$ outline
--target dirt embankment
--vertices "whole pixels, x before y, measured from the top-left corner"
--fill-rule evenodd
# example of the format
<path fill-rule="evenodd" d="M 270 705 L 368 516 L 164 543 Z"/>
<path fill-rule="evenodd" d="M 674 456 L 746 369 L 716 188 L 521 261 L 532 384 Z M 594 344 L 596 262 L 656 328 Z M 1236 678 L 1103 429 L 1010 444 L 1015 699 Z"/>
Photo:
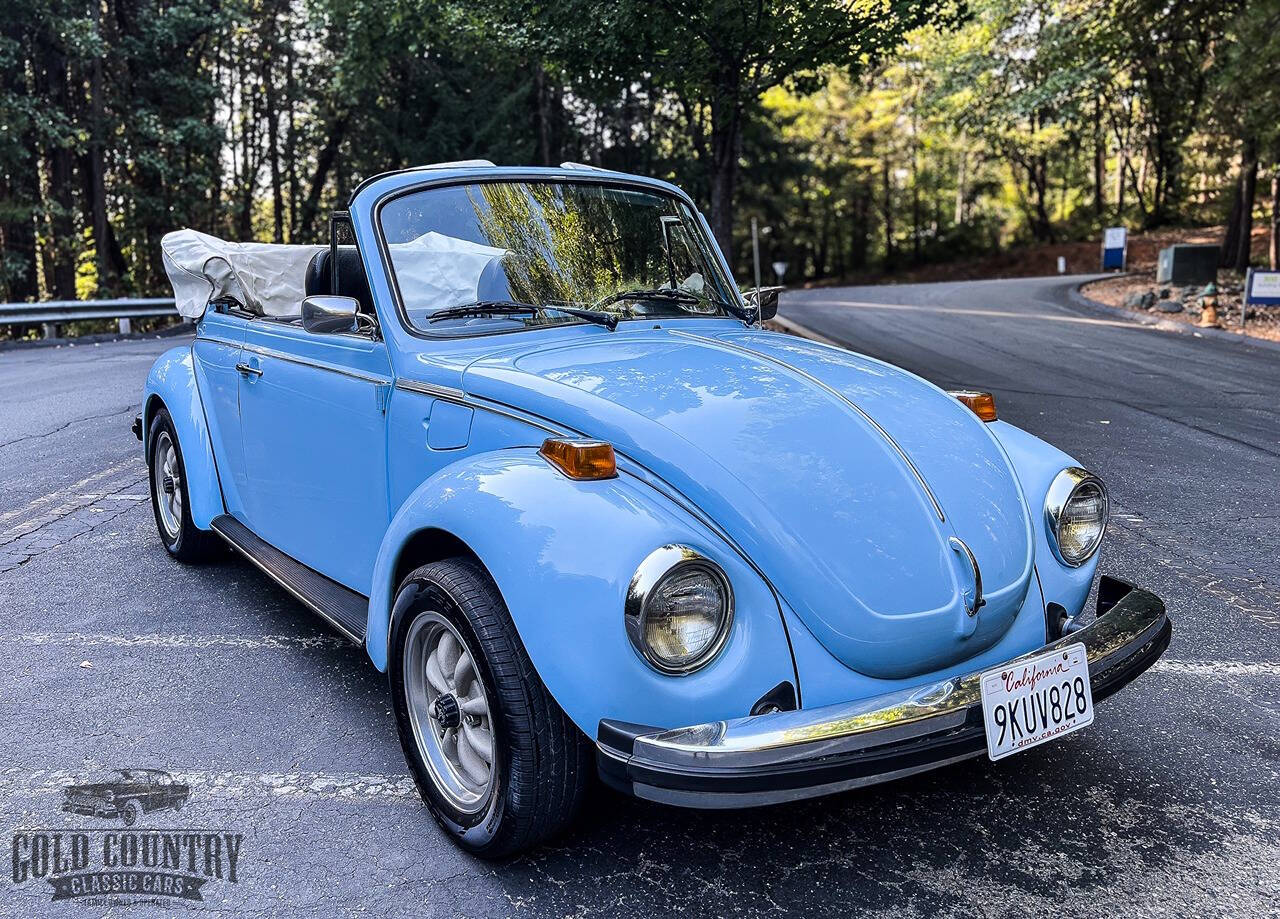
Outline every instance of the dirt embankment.
<path fill-rule="evenodd" d="M 1203 288 L 1199 285 L 1185 287 L 1157 284 L 1155 272 L 1159 249 L 1176 243 L 1221 244 L 1224 228 L 1216 227 L 1193 230 L 1172 230 L 1130 238 L 1129 263 L 1131 274 L 1084 285 L 1081 292 L 1095 301 L 1135 313 L 1147 313 L 1160 318 L 1191 325 L 1198 325 L 1202 322 Z M 1251 307 L 1247 317 L 1242 317 L 1244 276 L 1234 271 L 1218 270 L 1217 325 L 1230 331 L 1280 341 L 1280 307 Z M 1251 241 L 1254 265 L 1264 265 L 1269 241 L 1266 228 L 1256 227 Z"/>

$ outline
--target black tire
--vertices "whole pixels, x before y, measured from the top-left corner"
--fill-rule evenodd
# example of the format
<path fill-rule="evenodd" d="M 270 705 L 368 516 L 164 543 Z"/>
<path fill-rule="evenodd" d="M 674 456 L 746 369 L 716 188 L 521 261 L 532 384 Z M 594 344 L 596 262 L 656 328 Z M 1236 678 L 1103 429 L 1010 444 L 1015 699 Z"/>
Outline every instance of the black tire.
<path fill-rule="evenodd" d="M 160 537 L 170 555 L 183 562 L 196 563 L 211 560 L 222 553 L 222 543 L 214 532 L 197 528 L 191 519 L 190 508 L 191 504 L 182 449 L 167 409 L 161 407 L 156 412 L 150 425 L 147 441 L 149 484 L 154 517 Z M 175 532 L 170 532 L 163 519 L 157 485 L 157 449 L 163 439 L 163 434 L 174 447 L 180 473 L 177 487 L 181 490 L 181 520 Z"/>
<path fill-rule="evenodd" d="M 143 814 L 143 809 L 140 803 L 135 799 L 131 799 L 125 803 L 124 807 L 120 811 L 123 822 L 126 826 L 133 826 Z"/>
<path fill-rule="evenodd" d="M 486 572 L 471 559 L 455 558 L 426 565 L 411 572 L 401 585 L 393 606 L 394 627 L 388 671 L 398 730 L 407 761 L 421 795 L 441 827 L 464 849 L 483 858 L 500 858 L 535 846 L 565 828 L 573 820 L 587 789 L 591 773 L 590 749 L 583 736 L 548 693 L 525 651 L 498 590 Z M 409 715 L 405 676 L 405 645 L 412 621 L 428 612 L 441 614 L 457 629 L 489 692 L 494 732 L 493 784 L 487 801 L 478 813 L 467 815 L 454 806 L 439 788 L 420 751 Z"/>

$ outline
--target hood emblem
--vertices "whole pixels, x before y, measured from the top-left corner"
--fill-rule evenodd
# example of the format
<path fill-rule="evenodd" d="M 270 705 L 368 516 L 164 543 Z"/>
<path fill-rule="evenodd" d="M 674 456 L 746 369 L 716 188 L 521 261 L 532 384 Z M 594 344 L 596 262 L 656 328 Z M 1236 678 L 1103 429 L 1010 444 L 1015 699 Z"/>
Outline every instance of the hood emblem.
<path fill-rule="evenodd" d="M 949 541 L 952 549 L 966 558 L 972 570 L 974 577 L 974 588 L 971 600 L 966 591 L 965 598 L 966 611 L 970 618 L 976 616 L 979 610 L 986 602 L 983 595 L 982 575 L 977 561 L 972 551 L 963 540 L 953 536 Z"/>

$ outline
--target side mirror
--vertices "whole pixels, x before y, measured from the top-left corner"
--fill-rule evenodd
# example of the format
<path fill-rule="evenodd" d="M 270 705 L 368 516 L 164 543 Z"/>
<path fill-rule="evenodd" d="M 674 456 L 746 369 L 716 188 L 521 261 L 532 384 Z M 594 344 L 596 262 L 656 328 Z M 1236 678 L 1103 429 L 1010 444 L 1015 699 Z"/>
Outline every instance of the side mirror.
<path fill-rule="evenodd" d="M 304 298 L 302 306 L 302 325 L 307 332 L 318 334 L 351 333 L 358 330 L 358 302 L 355 298 L 333 295 L 314 295 Z"/>
<path fill-rule="evenodd" d="M 784 288 L 779 286 L 755 288 L 746 293 L 745 298 L 757 311 L 757 320 L 762 322 L 773 318 L 777 315 L 779 295 Z"/>

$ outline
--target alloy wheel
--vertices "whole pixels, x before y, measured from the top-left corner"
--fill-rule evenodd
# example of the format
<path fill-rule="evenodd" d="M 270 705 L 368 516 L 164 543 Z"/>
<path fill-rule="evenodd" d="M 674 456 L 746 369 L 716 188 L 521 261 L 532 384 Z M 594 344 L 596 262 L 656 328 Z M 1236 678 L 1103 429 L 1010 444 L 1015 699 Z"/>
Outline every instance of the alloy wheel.
<path fill-rule="evenodd" d="M 439 790 L 460 812 L 472 814 L 485 807 L 494 787 L 494 734 L 488 694 L 473 659 L 457 629 L 443 616 L 433 610 L 420 614 L 412 624 L 404 646 L 404 668 L 409 716 L 417 745 Z"/>

